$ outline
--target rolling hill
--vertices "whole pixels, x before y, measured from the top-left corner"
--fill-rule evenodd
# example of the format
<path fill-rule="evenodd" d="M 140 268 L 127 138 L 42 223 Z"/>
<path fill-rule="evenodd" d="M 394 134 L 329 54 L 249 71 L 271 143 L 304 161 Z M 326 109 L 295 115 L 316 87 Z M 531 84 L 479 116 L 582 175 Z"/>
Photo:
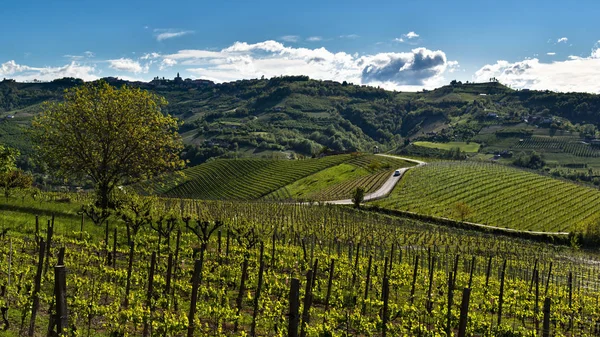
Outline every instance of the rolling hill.
<path fill-rule="evenodd" d="M 234 159 L 218 159 L 186 169 L 179 174 L 169 175 L 137 185 L 140 191 L 167 197 L 216 200 L 333 200 L 349 198 L 356 187 L 361 186 L 369 192 L 377 190 L 396 168 L 415 165 L 400 159 L 358 153 L 327 156 L 320 158 L 297 160 L 252 159 L 248 158 Z"/>
<path fill-rule="evenodd" d="M 354 158 L 342 164 L 328 168 L 296 181 L 277 190 L 265 197 L 268 200 L 302 200 L 325 201 L 350 199 L 354 191 L 357 187 L 363 187 L 366 194 L 371 193 L 379 189 L 384 182 L 389 178 L 393 171 L 399 168 L 413 166 L 414 164 L 403 160 L 387 157 L 371 155 L 362 155 Z"/>
<path fill-rule="evenodd" d="M 396 92 L 348 83 L 312 80 L 305 76 L 287 76 L 268 79 L 248 80 L 217 84 L 204 80 L 128 82 L 112 78 L 105 79 L 115 86 L 128 85 L 150 90 L 165 97 L 169 102 L 166 111 L 184 121 L 180 131 L 186 146 L 184 156 L 193 166 L 214 157 L 230 158 L 243 157 L 291 158 L 312 155 L 325 146 L 337 152 L 370 151 L 376 145 L 383 151 L 401 149 L 414 140 L 442 143 L 453 141 L 473 141 L 482 144 L 479 152 L 493 156 L 495 152 L 514 148 L 519 140 L 518 129 L 568 131 L 580 140 L 595 133 L 595 128 L 600 122 L 600 96 L 580 93 L 558 93 L 526 90 L 516 91 L 496 82 L 484 83 L 455 83 L 431 91 L 415 92 Z M 33 149 L 23 133 L 32 117 L 39 112 L 43 101 L 60 99 L 64 89 L 84 83 L 75 79 L 63 79 L 45 83 L 18 83 L 10 80 L 0 81 L 0 119 L 13 114 L 15 119 L 0 121 L 0 141 L 19 148 L 25 156 L 20 165 L 28 164 L 27 156 L 33 155 Z M 559 166 L 574 162 L 585 163 L 592 157 L 570 157 L 566 159 L 560 156 L 551 160 Z"/>
<path fill-rule="evenodd" d="M 380 207 L 415 212 L 421 214 L 439 216 L 508 228 L 537 231 L 565 231 L 580 230 L 589 224 L 597 222 L 600 217 L 600 191 L 586 186 L 551 178 L 527 171 L 497 164 L 482 162 L 450 162 L 431 163 L 408 171 L 389 197 L 374 203 Z"/>
<path fill-rule="evenodd" d="M 172 175 L 144 184 L 151 188 L 150 193 L 168 197 L 189 198 L 211 200 L 251 200 L 258 199 L 272 192 L 297 180 L 333 166 L 339 165 L 352 159 L 352 155 L 338 155 L 315 159 L 296 160 L 242 159 L 229 159 L 215 160 L 184 170 L 182 178 Z"/>

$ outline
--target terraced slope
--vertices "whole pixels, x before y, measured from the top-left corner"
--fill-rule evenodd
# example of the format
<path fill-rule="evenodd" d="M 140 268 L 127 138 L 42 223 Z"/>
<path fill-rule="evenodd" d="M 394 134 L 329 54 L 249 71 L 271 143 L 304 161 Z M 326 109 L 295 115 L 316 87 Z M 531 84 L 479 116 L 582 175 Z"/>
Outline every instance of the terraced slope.
<path fill-rule="evenodd" d="M 355 157 L 341 165 L 334 166 L 294 182 L 268 195 L 265 199 L 284 200 L 312 200 L 327 201 L 345 199 L 350 198 L 356 187 L 364 187 L 367 194 L 376 191 L 390 176 L 395 169 L 415 165 L 400 159 L 371 155 Z"/>
<path fill-rule="evenodd" d="M 228 160 L 217 160 L 184 170 L 185 178 L 179 183 L 171 176 L 164 179 L 164 183 L 162 187 L 158 183 L 154 193 L 169 197 L 230 200 L 250 200 L 259 198 L 304 177 L 350 160 L 351 155 L 338 155 L 315 159 L 297 160 L 293 161 L 287 160 L 244 159 Z"/>
<path fill-rule="evenodd" d="M 600 214 L 600 191 L 591 188 L 492 163 L 460 162 L 437 162 L 408 171 L 389 197 L 374 203 L 384 208 L 413 211 L 418 213 L 446 217 L 497 226 L 525 230 L 548 231 L 569 231 L 597 220 Z M 466 213 L 460 214 L 457 203 L 467 204 Z"/>

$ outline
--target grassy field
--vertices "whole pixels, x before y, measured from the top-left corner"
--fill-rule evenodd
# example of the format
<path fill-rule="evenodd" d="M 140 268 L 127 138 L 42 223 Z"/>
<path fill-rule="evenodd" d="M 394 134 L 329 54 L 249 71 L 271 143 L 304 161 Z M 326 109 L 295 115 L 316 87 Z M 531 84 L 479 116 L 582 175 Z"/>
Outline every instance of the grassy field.
<path fill-rule="evenodd" d="M 415 165 L 404 160 L 386 157 L 371 155 L 366 155 L 351 159 L 347 162 L 316 173 L 281 188 L 272 193 L 266 197 L 267 199 L 284 200 L 292 199 L 327 200 L 337 200 L 350 198 L 354 190 L 359 186 L 365 188 L 366 193 L 370 193 L 376 191 L 389 177 L 395 169 Z"/>
<path fill-rule="evenodd" d="M 311 175 L 305 178 L 299 180 L 289 185 L 285 186 L 291 199 L 300 199 L 309 198 L 312 194 L 317 193 L 329 186 L 338 184 L 348 180 L 353 180 L 364 176 L 369 175 L 369 171 L 351 164 L 343 163 Z"/>
<path fill-rule="evenodd" d="M 437 162 L 408 171 L 389 198 L 376 202 L 381 207 L 400 210 L 406 210 L 424 214 L 447 217 L 459 220 L 464 220 L 503 227 L 525 230 L 548 231 L 571 231 L 598 220 L 600 213 L 600 192 L 594 189 L 497 164 L 470 162 Z M 458 211 L 457 203 L 465 203 L 468 208 L 467 215 Z"/>
<path fill-rule="evenodd" d="M 466 143 L 468 142 L 459 142 L 437 143 L 425 141 L 418 141 L 413 143 L 414 145 L 423 147 L 439 149 L 444 150 L 448 150 L 459 147 L 461 151 L 471 153 L 477 153 L 480 147 L 480 144 L 472 142 Z"/>

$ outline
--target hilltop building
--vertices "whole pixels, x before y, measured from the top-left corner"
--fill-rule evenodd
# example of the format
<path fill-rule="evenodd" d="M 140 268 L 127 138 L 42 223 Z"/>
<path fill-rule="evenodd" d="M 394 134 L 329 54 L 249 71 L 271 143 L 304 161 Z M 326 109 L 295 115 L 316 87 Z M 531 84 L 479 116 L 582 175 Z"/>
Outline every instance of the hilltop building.
<path fill-rule="evenodd" d="M 201 87 L 212 86 L 215 84 L 212 81 L 199 79 L 193 80 L 189 78 L 183 79 L 178 72 L 174 79 L 167 79 L 164 77 L 161 78 L 157 76 L 149 83 L 155 87 L 164 87 L 175 86 L 183 88 Z"/>

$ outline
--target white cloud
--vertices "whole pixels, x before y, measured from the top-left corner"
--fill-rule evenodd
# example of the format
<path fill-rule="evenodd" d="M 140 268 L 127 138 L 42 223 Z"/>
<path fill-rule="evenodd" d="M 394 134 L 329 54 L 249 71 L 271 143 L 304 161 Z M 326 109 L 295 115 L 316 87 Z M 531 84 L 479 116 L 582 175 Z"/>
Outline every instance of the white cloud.
<path fill-rule="evenodd" d="M 398 38 L 395 38 L 393 41 L 401 43 L 407 42 L 410 40 L 418 38 L 420 35 L 415 33 L 414 31 L 411 31 L 405 34 L 402 34 L 402 37 Z"/>
<path fill-rule="evenodd" d="M 409 39 L 417 38 L 420 36 L 413 31 L 411 31 L 403 36 L 407 37 Z"/>
<path fill-rule="evenodd" d="M 161 62 L 160 67 L 159 65 L 159 70 L 163 70 L 173 66 L 177 64 L 177 61 L 173 59 L 168 58 L 164 58 Z"/>
<path fill-rule="evenodd" d="M 17 64 L 13 59 L 0 65 L 0 76 L 9 76 L 15 80 L 24 82 L 36 80 L 45 81 L 53 80 L 58 78 L 69 77 L 80 78 L 84 80 L 89 81 L 98 79 L 95 67 L 72 62 L 66 65 L 58 67 L 35 67 Z"/>
<path fill-rule="evenodd" d="M 433 51 L 423 48 L 417 48 L 409 52 L 401 53 L 384 53 L 369 55 L 362 55 L 339 52 L 335 53 L 323 48 L 298 48 L 286 46 L 280 42 L 270 40 L 251 44 L 244 42 L 236 42 L 230 46 L 219 51 L 201 50 L 182 50 L 173 54 L 160 56 L 165 60 L 177 61 L 177 65 L 185 66 L 188 71 L 197 77 L 212 80 L 216 82 L 223 82 L 264 76 L 268 78 L 281 75 L 306 75 L 316 79 L 342 81 L 380 86 L 390 89 L 417 90 L 436 87 L 446 82 L 443 76 L 447 69 L 459 67 L 456 61 L 447 62 L 445 54 L 441 51 Z"/>
<path fill-rule="evenodd" d="M 158 41 L 162 41 L 168 39 L 179 37 L 190 34 L 194 34 L 194 31 L 188 30 L 163 29 L 162 29 L 154 29 L 155 37 Z"/>
<path fill-rule="evenodd" d="M 355 34 L 350 34 L 346 35 L 340 35 L 339 37 L 343 39 L 356 39 L 360 37 L 359 35 Z"/>
<path fill-rule="evenodd" d="M 161 55 L 159 53 L 153 52 L 151 53 L 145 53 L 140 59 L 144 60 L 153 59 L 159 58 Z"/>
<path fill-rule="evenodd" d="M 82 53 L 84 54 L 82 55 L 72 55 L 66 54 L 68 55 L 63 55 L 63 57 L 71 59 L 73 61 L 77 61 L 82 60 L 88 58 L 94 58 L 96 54 L 90 51 L 86 51 Z"/>
<path fill-rule="evenodd" d="M 118 71 L 122 71 L 136 73 L 147 73 L 149 69 L 149 65 L 147 64 L 143 66 L 137 61 L 127 58 L 121 58 L 119 59 L 108 60 L 109 67 Z"/>
<path fill-rule="evenodd" d="M 285 35 L 280 38 L 280 40 L 282 40 L 286 42 L 296 42 L 298 41 L 300 37 L 296 35 Z"/>
<path fill-rule="evenodd" d="M 474 77 L 475 81 L 487 81 L 490 77 L 495 77 L 501 82 L 514 88 L 524 88 L 542 90 L 550 90 L 562 92 L 571 92 L 575 91 L 582 92 L 600 93 L 600 59 L 600 48 L 594 48 L 588 57 L 569 56 L 567 60 L 544 63 L 535 58 L 518 62 L 511 63 L 507 61 L 501 60 L 491 65 L 488 64 L 477 71 Z"/>
<path fill-rule="evenodd" d="M 307 38 L 307 41 L 311 42 L 315 42 L 322 41 L 322 37 L 320 36 L 312 36 Z"/>
<path fill-rule="evenodd" d="M 554 52 L 548 52 L 547 55 L 552 56 L 556 55 L 556 53 Z"/>
<path fill-rule="evenodd" d="M 11 75 L 17 72 L 20 72 L 32 69 L 30 67 L 17 64 L 14 60 L 12 60 L 2 64 L 0 67 L 0 74 L 3 75 Z"/>
<path fill-rule="evenodd" d="M 458 61 L 452 60 L 454 61 L 447 61 L 447 67 L 448 72 L 453 73 L 458 70 L 459 70 L 460 66 Z"/>
<path fill-rule="evenodd" d="M 566 43 L 568 40 L 568 38 L 566 37 L 562 37 L 558 39 L 557 42 L 558 43 L 564 43 L 562 42 Z"/>

